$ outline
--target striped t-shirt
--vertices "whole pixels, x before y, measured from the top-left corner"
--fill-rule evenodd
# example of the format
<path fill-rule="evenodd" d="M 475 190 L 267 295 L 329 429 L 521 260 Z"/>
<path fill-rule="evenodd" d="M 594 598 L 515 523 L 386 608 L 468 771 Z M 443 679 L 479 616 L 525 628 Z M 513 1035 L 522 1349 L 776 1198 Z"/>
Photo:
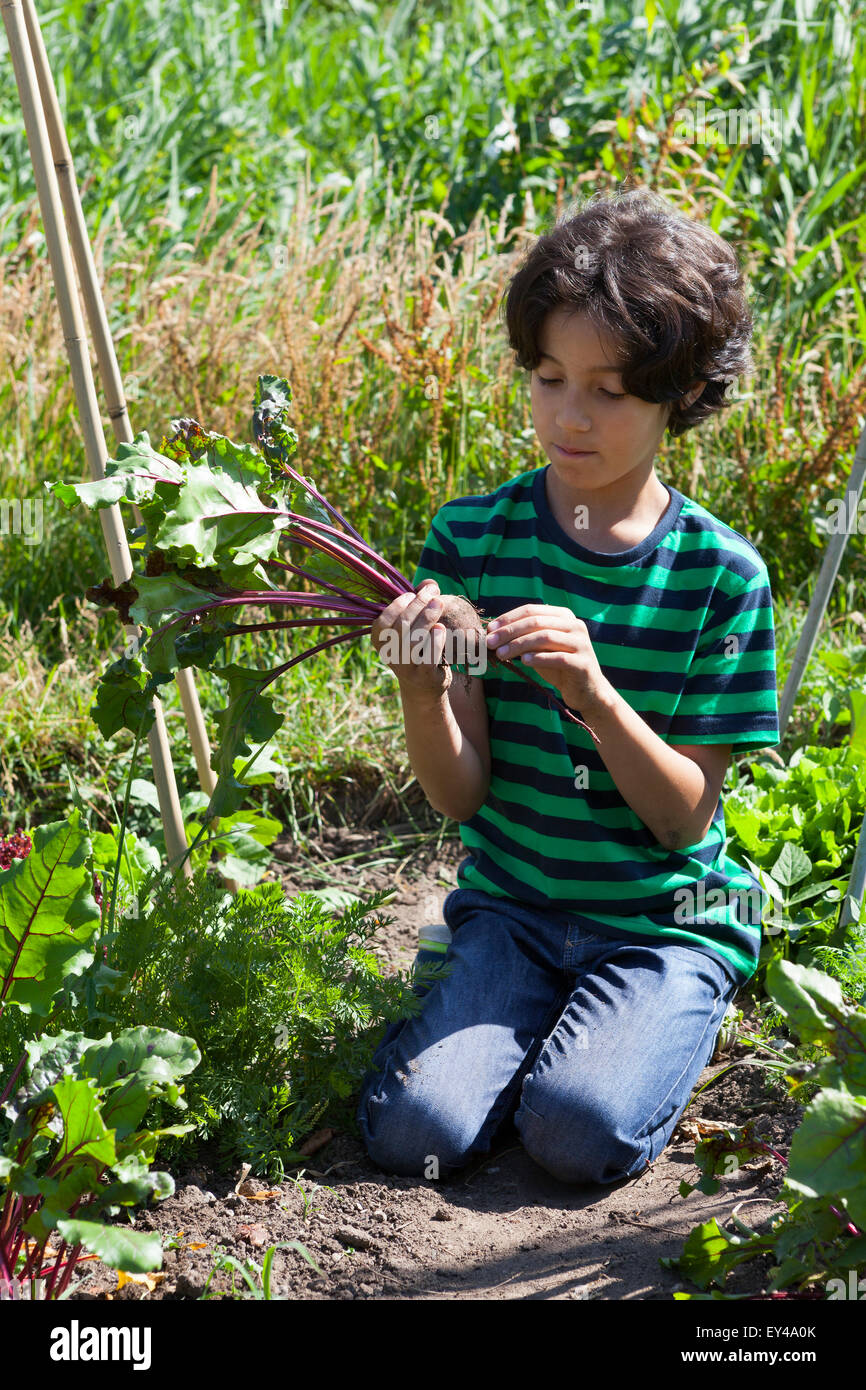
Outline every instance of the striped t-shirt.
<path fill-rule="evenodd" d="M 442 592 L 466 595 L 488 619 L 530 602 L 570 608 L 586 625 L 601 670 L 617 691 L 667 744 L 730 744 L 736 750 L 760 749 L 779 742 L 772 600 L 766 568 L 754 545 L 670 486 L 670 503 L 654 530 L 639 545 L 615 554 L 592 552 L 561 528 L 547 503 L 544 467 L 519 474 L 489 494 L 448 501 L 434 515 L 413 583 L 435 577 Z M 589 734 L 488 654 L 483 678 L 490 732 L 491 780 L 486 802 L 459 829 L 468 857 L 458 866 L 457 885 L 564 913 L 588 931 L 689 944 L 717 958 L 740 984 L 755 972 L 760 944 L 760 921 L 768 899 L 753 875 L 725 854 L 726 833 L 721 797 L 708 833 L 702 841 L 677 852 L 664 848 L 622 797 Z M 525 667 L 531 678 L 558 696 L 539 671 Z"/>

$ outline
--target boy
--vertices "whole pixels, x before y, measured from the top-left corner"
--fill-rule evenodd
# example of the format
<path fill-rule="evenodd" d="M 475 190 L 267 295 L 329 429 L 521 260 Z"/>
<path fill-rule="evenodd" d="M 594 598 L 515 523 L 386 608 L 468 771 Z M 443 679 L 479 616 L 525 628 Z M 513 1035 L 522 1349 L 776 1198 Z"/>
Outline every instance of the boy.
<path fill-rule="evenodd" d="M 589 202 L 534 243 L 507 289 L 506 324 L 518 365 L 529 372 L 533 423 L 550 464 L 510 479 L 491 494 L 448 501 L 434 517 L 414 582 L 421 592 L 393 600 L 370 634 L 378 651 L 384 631 L 427 632 L 433 661 L 396 664 L 411 766 L 434 808 L 458 821 L 467 857 L 442 912 L 453 935 L 444 958 L 452 971 L 426 994 L 422 1015 L 388 1028 L 363 1086 L 357 1117 L 370 1155 L 382 1167 L 402 1175 L 448 1176 L 489 1149 L 495 1134 L 511 1120 L 531 1157 L 561 1181 L 610 1183 L 639 1175 L 664 1148 L 712 1051 L 727 1004 L 756 968 L 764 897 L 754 878 L 727 856 L 721 789 L 732 752 L 779 742 L 771 597 L 765 565 L 752 544 L 658 478 L 652 463 L 666 428 L 675 436 L 726 405 L 725 385 L 750 369 L 751 320 L 734 251 L 718 236 L 639 188 Z M 488 617 L 488 651 L 523 663 L 591 728 L 599 743 L 512 673 L 491 661 L 465 687 L 439 659 L 446 631 L 436 620 L 438 593 L 463 593 Z"/>

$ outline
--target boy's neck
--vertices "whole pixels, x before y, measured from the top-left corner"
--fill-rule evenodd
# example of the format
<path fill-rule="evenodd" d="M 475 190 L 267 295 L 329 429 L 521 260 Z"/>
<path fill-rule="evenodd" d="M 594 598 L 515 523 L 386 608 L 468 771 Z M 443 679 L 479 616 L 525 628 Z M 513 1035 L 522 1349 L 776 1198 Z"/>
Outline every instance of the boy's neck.
<path fill-rule="evenodd" d="M 545 491 L 548 504 L 555 519 L 563 531 L 587 549 L 602 553 L 617 553 L 638 546 L 657 527 L 671 500 L 671 494 L 652 469 L 641 486 L 613 495 L 602 488 L 579 494 L 564 485 L 552 467 L 548 466 L 545 471 Z M 578 526 L 574 523 L 578 514 L 582 523 Z M 577 514 L 576 507 L 586 509 Z"/>

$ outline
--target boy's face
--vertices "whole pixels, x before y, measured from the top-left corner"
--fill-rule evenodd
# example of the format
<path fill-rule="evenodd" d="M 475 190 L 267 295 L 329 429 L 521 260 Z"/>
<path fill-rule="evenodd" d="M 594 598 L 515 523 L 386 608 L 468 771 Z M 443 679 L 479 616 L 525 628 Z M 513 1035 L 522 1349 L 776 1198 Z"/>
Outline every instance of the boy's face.
<path fill-rule="evenodd" d="M 668 421 L 670 405 L 652 403 L 623 393 L 622 380 L 614 365 L 616 358 L 614 340 L 605 334 L 601 337 L 585 315 L 557 309 L 547 316 L 538 342 L 543 355 L 538 368 L 531 372 L 531 405 L 534 426 L 555 474 L 572 493 L 605 492 L 608 498 L 634 496 L 647 480 Z M 583 457 L 562 450 L 589 450 Z"/>

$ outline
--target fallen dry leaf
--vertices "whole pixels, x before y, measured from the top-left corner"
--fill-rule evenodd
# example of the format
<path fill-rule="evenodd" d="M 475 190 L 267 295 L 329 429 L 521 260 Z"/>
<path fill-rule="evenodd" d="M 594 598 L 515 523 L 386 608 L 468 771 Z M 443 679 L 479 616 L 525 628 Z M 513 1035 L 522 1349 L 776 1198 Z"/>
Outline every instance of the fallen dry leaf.
<path fill-rule="evenodd" d="M 253 1246 L 258 1248 L 266 1244 L 269 1238 L 269 1233 L 263 1225 L 257 1224 L 252 1226 L 240 1226 L 236 1228 L 236 1235 Z"/>
<path fill-rule="evenodd" d="M 150 1293 L 155 1290 L 159 1283 L 165 1279 L 165 1273 L 161 1272 L 129 1273 L 120 1269 L 117 1273 L 117 1290 L 122 1289 L 127 1284 L 144 1285 Z"/>
<path fill-rule="evenodd" d="M 672 1141 L 685 1140 L 696 1142 L 702 1138 L 715 1134 L 722 1133 L 737 1127 L 733 1122 L 727 1123 L 696 1117 L 688 1120 L 681 1120 L 676 1127 L 671 1137 Z"/>
<path fill-rule="evenodd" d="M 308 1137 L 298 1150 L 300 1154 L 307 1156 L 313 1155 L 335 1137 L 337 1130 L 332 1128 L 324 1128 L 316 1131 Z"/>

